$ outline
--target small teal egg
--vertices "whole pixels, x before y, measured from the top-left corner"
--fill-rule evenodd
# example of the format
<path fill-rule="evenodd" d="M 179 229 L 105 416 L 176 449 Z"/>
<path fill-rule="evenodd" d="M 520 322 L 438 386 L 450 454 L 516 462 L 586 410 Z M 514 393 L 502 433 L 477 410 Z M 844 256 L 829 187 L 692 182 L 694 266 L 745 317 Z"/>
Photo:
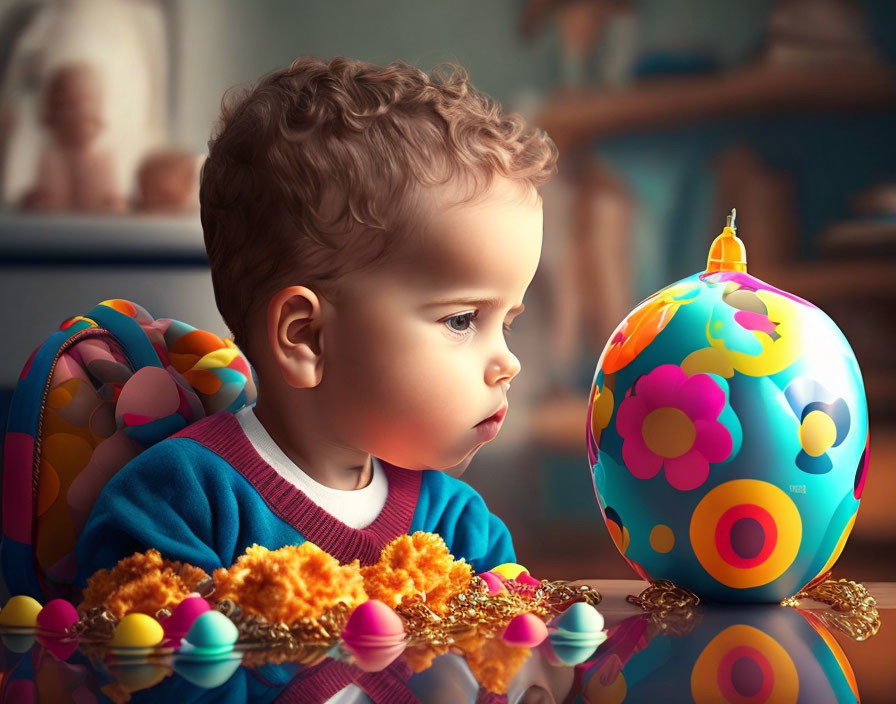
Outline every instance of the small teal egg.
<path fill-rule="evenodd" d="M 13 653 L 23 654 L 29 651 L 35 642 L 35 637 L 33 633 L 14 633 L 9 632 L 0 634 L 0 639 L 5 647 Z"/>
<path fill-rule="evenodd" d="M 214 661 L 202 660 L 192 660 L 175 657 L 174 662 L 174 671 L 186 680 L 195 685 L 204 689 L 213 689 L 222 685 L 227 682 L 241 665 L 241 657 L 233 657 Z"/>
<path fill-rule="evenodd" d="M 185 638 L 187 642 L 196 647 L 217 647 L 223 645 L 233 645 L 238 639 L 238 629 L 230 619 L 219 611 L 212 610 L 202 614 L 197 617 Z"/>
<path fill-rule="evenodd" d="M 581 663 L 588 659 L 596 649 L 599 644 L 569 645 L 561 645 L 555 644 L 552 640 L 552 647 L 555 654 L 560 661 L 567 665 L 573 666 Z"/>
<path fill-rule="evenodd" d="M 592 637 L 602 632 L 604 627 L 604 619 L 597 609 L 585 602 L 576 602 L 563 612 L 552 625 L 556 628 L 565 631 L 570 634 L 580 634 L 584 636 Z"/>

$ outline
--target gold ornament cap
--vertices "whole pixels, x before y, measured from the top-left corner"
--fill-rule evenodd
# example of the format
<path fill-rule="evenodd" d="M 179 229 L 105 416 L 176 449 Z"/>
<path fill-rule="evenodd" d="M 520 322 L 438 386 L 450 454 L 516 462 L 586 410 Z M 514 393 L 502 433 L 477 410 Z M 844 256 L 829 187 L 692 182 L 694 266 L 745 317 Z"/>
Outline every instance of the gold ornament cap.
<path fill-rule="evenodd" d="M 736 236 L 736 209 L 732 208 L 731 214 L 727 216 L 727 223 L 721 234 L 717 236 L 710 247 L 706 270 L 706 274 L 723 271 L 747 272 L 747 260 L 745 246 L 741 239 Z"/>

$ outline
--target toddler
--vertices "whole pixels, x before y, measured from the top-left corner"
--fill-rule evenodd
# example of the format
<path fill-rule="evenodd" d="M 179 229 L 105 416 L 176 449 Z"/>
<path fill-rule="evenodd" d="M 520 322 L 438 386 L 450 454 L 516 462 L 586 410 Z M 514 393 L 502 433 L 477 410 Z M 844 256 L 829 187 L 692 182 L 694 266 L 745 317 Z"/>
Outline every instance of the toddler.
<path fill-rule="evenodd" d="M 256 406 L 210 416 L 140 454 L 106 484 L 78 542 L 79 582 L 133 552 L 156 547 L 164 556 L 211 570 L 232 564 L 253 542 L 273 549 L 310 540 L 343 562 L 375 563 L 383 546 L 399 535 L 420 530 L 440 533 L 456 559 L 465 558 L 478 572 L 515 559 L 509 532 L 472 488 L 442 470 L 463 468 L 498 433 L 507 410 L 507 390 L 521 367 L 504 338 L 538 265 L 542 235 L 541 202 L 536 190 L 553 172 L 557 153 L 549 139 L 475 90 L 460 69 L 450 68 L 430 76 L 401 62 L 382 67 L 353 60 L 300 58 L 287 68 L 273 72 L 235 100 L 227 100 L 200 179 L 201 214 L 217 307 L 257 373 L 258 395 Z"/>

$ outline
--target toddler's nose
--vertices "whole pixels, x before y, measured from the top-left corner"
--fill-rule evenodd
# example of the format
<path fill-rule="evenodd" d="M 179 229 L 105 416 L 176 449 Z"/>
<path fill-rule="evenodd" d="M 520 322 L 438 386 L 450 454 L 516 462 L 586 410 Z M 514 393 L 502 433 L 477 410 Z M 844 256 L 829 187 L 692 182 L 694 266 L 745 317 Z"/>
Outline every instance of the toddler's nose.
<path fill-rule="evenodd" d="M 490 361 L 486 369 L 486 383 L 491 386 L 497 385 L 503 383 L 509 384 L 512 379 L 519 373 L 521 366 L 517 357 L 507 349 Z"/>

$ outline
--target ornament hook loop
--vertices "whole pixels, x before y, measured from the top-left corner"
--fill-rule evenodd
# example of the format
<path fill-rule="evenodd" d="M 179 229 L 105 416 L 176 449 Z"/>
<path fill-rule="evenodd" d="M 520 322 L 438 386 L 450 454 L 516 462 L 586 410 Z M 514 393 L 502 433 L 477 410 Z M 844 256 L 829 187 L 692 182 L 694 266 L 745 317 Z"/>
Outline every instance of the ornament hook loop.
<path fill-rule="evenodd" d="M 729 271 L 738 272 L 747 272 L 747 266 L 746 251 L 742 240 L 736 236 L 736 208 L 732 208 L 731 212 L 727 217 L 726 225 L 721 234 L 716 237 L 711 246 L 707 260 L 706 274 Z"/>

